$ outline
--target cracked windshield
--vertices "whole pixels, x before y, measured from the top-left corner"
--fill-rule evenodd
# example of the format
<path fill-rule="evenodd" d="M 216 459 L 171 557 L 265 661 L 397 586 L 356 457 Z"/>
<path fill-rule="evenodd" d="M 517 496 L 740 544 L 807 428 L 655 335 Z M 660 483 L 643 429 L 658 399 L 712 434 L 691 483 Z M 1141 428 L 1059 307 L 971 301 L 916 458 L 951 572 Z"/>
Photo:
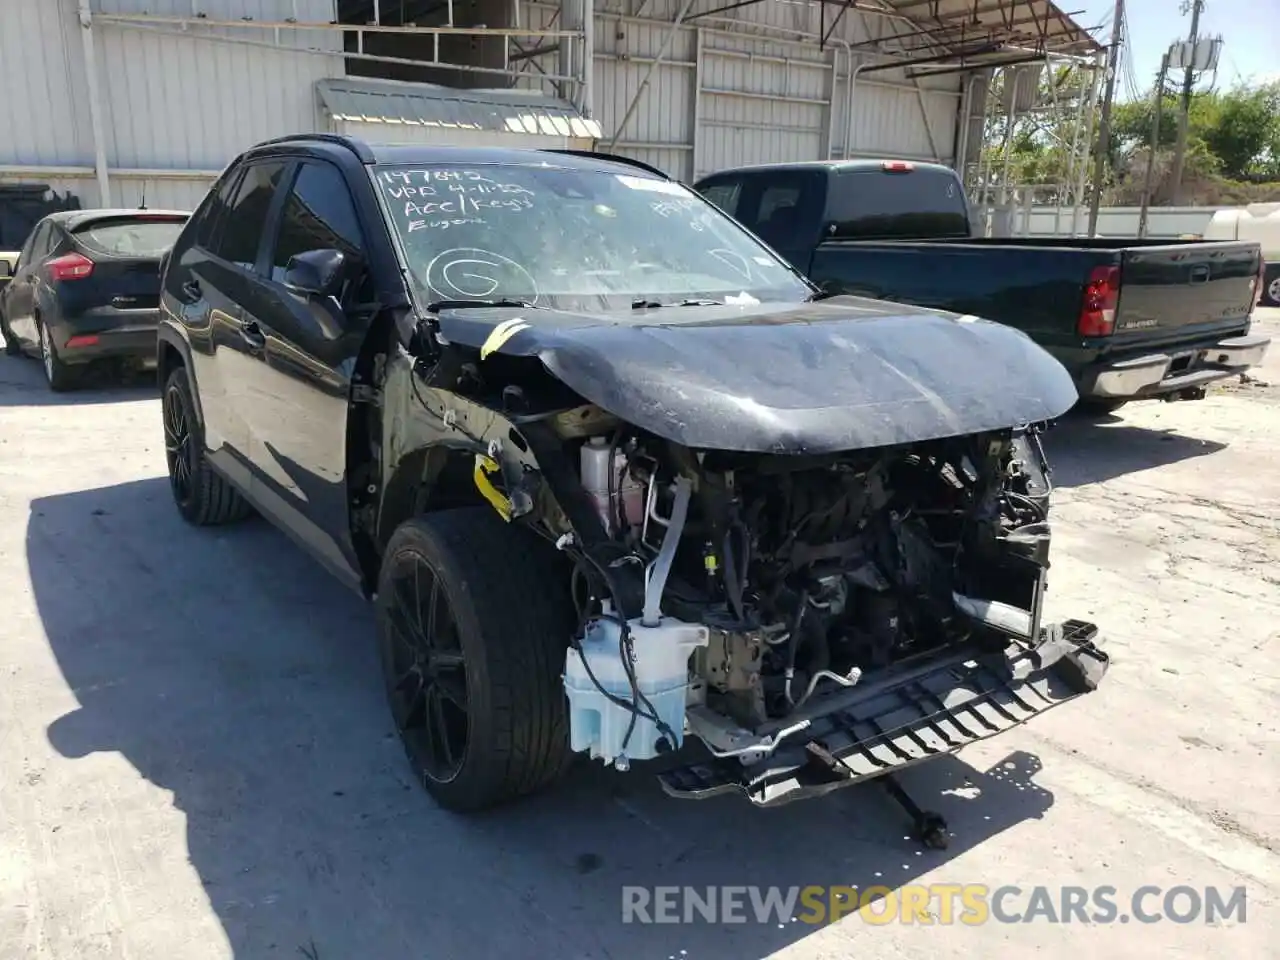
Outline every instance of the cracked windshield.
<path fill-rule="evenodd" d="M 810 292 L 784 263 L 705 200 L 678 184 L 645 176 L 542 166 L 508 165 L 414 167 L 381 165 L 374 174 L 405 249 L 410 270 L 426 301 L 511 300 L 538 306 L 569 308 L 624 308 L 711 301 L 733 303 L 803 300 Z"/>

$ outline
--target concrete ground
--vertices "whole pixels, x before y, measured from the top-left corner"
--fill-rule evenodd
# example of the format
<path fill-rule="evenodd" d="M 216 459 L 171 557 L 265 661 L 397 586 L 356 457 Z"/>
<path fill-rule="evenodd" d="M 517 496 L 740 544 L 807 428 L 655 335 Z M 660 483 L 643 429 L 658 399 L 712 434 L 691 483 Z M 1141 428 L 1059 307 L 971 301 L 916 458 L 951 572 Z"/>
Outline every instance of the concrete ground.
<path fill-rule="evenodd" d="M 907 785 L 949 818 L 954 837 L 947 852 L 923 851 L 904 838 L 904 819 L 880 790 L 859 788 L 767 813 L 730 798 L 694 804 L 665 799 L 650 777 L 584 768 L 547 796 L 471 821 L 443 813 L 411 782 L 382 701 L 368 608 L 262 521 L 214 533 L 186 528 L 168 500 L 155 391 L 115 386 L 57 398 L 45 390 L 36 363 L 0 357 L 0 958 L 487 958 L 791 958 L 1101 956 L 1280 956 L 1275 907 L 1280 877 L 1280 344 L 1255 382 L 1222 387 L 1201 403 L 1137 404 L 1102 422 L 1065 421 L 1049 439 L 1059 488 L 1050 614 L 1091 618 L 1104 627 L 1114 664 L 1102 690 L 1004 736 L 908 773 Z M 854 917 L 835 925 L 623 926 L 622 884 L 901 884 L 915 881 L 1117 888 L 1120 903 L 1141 885 L 1247 886 L 1245 924 L 874 926 Z M 1259 311 L 1260 326 L 1280 336 L 1280 311 Z"/>

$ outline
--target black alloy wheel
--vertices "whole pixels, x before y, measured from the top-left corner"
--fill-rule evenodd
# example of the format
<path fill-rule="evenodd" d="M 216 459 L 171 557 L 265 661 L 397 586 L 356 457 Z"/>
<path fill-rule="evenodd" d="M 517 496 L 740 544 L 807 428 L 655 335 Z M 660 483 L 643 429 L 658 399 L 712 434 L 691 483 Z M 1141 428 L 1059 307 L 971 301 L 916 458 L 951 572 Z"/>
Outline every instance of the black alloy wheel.
<path fill-rule="evenodd" d="M 393 718 L 415 765 L 427 779 L 438 784 L 451 783 L 459 774 L 466 758 L 471 728 L 468 706 L 467 672 L 457 621 L 443 583 L 424 556 L 411 550 L 396 555 L 394 569 L 390 571 L 392 594 L 388 599 L 387 619 L 392 641 L 388 654 L 387 691 Z"/>
<path fill-rule="evenodd" d="M 577 623 L 567 562 L 551 543 L 519 524 L 504 522 L 488 504 L 435 511 L 406 519 L 395 528 L 384 549 L 375 598 L 379 657 L 391 716 L 415 777 L 442 808 L 459 813 L 477 812 L 534 793 L 561 777 L 576 755 L 570 751 L 567 703 L 562 678 L 569 642 Z"/>
<path fill-rule="evenodd" d="M 177 382 L 169 382 L 162 401 L 162 414 L 167 464 L 171 487 L 175 500 L 181 506 L 186 507 L 192 503 L 194 490 L 193 477 L 195 469 L 195 450 L 186 403 L 180 387 Z"/>

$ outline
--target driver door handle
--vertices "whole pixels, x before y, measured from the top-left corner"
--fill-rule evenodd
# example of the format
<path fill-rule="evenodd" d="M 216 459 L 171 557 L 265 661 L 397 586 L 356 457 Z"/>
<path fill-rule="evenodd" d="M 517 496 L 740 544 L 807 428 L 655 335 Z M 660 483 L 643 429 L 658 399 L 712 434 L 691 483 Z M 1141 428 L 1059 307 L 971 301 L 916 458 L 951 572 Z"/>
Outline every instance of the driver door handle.
<path fill-rule="evenodd" d="M 239 331 L 242 338 L 251 348 L 260 348 L 265 345 L 266 337 L 259 323 L 255 320 L 250 319 L 242 322 Z"/>

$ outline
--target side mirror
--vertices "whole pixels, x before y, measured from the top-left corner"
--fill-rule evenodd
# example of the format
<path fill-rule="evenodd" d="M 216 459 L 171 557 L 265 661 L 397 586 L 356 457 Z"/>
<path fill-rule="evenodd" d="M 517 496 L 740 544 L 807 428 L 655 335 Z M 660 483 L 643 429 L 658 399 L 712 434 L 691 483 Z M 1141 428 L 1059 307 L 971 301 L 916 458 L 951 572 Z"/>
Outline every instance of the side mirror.
<path fill-rule="evenodd" d="M 335 249 L 318 249 L 304 252 L 291 257 L 287 265 L 284 280 L 285 286 L 298 293 L 326 297 L 335 295 L 341 287 L 346 259 L 344 253 Z"/>

